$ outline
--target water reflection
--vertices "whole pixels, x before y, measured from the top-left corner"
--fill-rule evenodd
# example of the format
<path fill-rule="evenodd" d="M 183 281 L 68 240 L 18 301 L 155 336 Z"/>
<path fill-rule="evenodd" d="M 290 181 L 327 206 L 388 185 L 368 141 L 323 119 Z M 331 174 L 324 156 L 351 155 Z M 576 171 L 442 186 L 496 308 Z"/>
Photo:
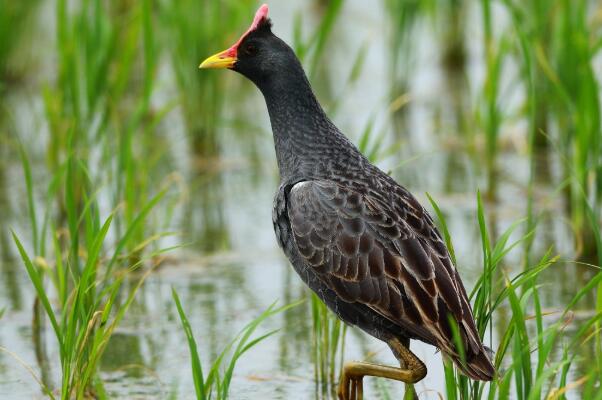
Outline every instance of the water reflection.
<path fill-rule="evenodd" d="M 223 207 L 224 201 L 223 185 L 221 173 L 214 173 L 201 175 L 191 188 L 190 200 L 187 202 L 185 214 L 187 216 L 183 221 L 185 230 L 192 239 L 195 247 L 202 252 L 213 252 L 230 248 L 229 232 L 226 225 L 226 218 Z"/>
<path fill-rule="evenodd" d="M 141 338 L 139 335 L 128 333 L 117 332 L 111 336 L 110 341 L 104 354 L 100 365 L 101 371 L 105 371 L 109 372 L 119 369 L 124 369 L 125 375 L 124 379 L 133 378 L 141 378 L 144 374 L 144 370 L 137 366 L 144 366 L 146 361 L 142 354 L 143 350 L 141 343 Z M 131 368 L 125 368 L 129 366 Z"/>
<path fill-rule="evenodd" d="M 0 220 L 3 221 L 5 227 L 9 226 L 10 222 L 14 220 L 14 211 L 12 208 L 10 195 L 12 186 L 9 180 L 14 179 L 11 174 L 15 169 L 12 167 L 20 161 L 14 158 L 14 141 L 10 139 L 14 136 L 14 129 L 9 119 L 6 107 L 5 98 L 0 99 Z M 11 310 L 17 311 L 21 311 L 23 307 L 23 300 L 21 292 L 22 288 L 19 281 L 18 270 L 20 266 L 17 260 L 14 256 L 13 244 L 9 229 L 0 229 L 0 276 L 6 297 L 0 293 L 0 308 L 6 307 Z"/>

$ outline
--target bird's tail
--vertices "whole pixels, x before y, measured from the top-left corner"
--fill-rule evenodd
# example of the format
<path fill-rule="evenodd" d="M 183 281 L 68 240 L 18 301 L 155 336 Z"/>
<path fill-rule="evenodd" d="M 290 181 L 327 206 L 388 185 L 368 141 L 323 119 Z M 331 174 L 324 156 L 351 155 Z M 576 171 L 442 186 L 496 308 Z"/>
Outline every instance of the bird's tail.
<path fill-rule="evenodd" d="M 491 361 L 493 352 L 488 347 L 482 347 L 480 352 L 476 354 L 471 354 L 467 355 L 466 360 L 462 360 L 459 356 L 455 354 L 449 355 L 459 370 L 465 375 L 475 380 L 484 381 L 492 381 L 495 375 L 495 369 Z"/>

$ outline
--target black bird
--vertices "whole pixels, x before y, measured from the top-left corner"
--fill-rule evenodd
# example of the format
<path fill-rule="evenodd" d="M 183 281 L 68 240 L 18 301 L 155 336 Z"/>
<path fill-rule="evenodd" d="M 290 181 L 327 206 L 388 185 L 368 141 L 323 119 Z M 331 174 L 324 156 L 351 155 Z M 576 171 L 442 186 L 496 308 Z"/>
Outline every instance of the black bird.
<path fill-rule="evenodd" d="M 379 376 L 415 384 L 427 374 L 426 366 L 409 349 L 409 339 L 417 339 L 437 347 L 469 378 L 487 381 L 494 379 L 495 370 L 480 339 L 465 290 L 442 238 L 432 219 L 411 193 L 369 162 L 329 119 L 316 98 L 299 61 L 290 47 L 272 33 L 267 4 L 258 9 L 250 28 L 232 47 L 203 61 L 199 68 L 229 68 L 249 78 L 264 95 L 271 123 L 281 181 L 273 205 L 273 223 L 278 242 L 301 278 L 340 319 L 387 343 L 400 363 L 401 368 L 391 367 L 362 362 L 350 362 L 343 367 L 338 394 L 343 398 L 362 397 L 362 376 Z M 450 318 L 459 330 L 465 355 L 464 361 L 454 343 Z"/>

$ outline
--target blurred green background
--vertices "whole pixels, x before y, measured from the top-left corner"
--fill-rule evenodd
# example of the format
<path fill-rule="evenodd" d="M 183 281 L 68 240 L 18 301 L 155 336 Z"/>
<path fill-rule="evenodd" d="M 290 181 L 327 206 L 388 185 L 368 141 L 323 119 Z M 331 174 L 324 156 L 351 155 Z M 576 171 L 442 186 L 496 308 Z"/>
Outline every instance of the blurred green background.
<path fill-rule="evenodd" d="M 232 373 L 231 398 L 331 398 L 342 359 L 369 359 L 395 364 L 385 345 L 338 323 L 304 288 L 278 249 L 271 228 L 271 206 L 278 179 L 268 116 L 260 92 L 235 72 L 198 71 L 200 60 L 231 45 L 247 28 L 259 3 L 245 0 L 21 0 L 0 3 L 0 381 L 0 398 L 192 398 L 200 392 L 191 372 L 190 354 L 171 289 L 176 289 L 193 331 L 204 373 L 240 330 L 276 300 L 283 305 L 307 298 L 306 302 L 263 319 L 257 335 L 280 329 L 242 356 Z M 413 192 L 430 211 L 429 193 L 438 209 L 437 218 L 452 239 L 459 271 L 471 296 L 482 335 L 494 351 L 501 376 L 492 385 L 474 384 L 455 374 L 430 345 L 412 344 L 414 351 L 428 364 L 429 376 L 415 387 L 420 398 L 601 398 L 602 354 L 600 323 L 602 316 L 602 164 L 601 89 L 602 5 L 596 0 L 312 0 L 269 3 L 274 32 L 295 49 L 321 102 L 336 124 L 376 163 Z M 366 398 L 397 398 L 404 385 L 369 379 Z M 223 397 L 229 385 L 211 393 L 213 398 Z"/>

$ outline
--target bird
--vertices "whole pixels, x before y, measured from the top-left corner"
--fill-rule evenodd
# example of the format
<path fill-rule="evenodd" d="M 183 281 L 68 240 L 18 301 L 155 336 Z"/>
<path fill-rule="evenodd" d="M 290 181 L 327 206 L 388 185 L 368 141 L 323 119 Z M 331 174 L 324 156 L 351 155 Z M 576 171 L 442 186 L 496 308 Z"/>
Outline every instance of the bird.
<path fill-rule="evenodd" d="M 394 379 L 410 385 L 422 380 L 427 374 L 427 367 L 409 348 L 409 340 L 418 340 L 437 347 L 445 357 L 452 360 L 461 373 L 475 380 L 492 381 L 497 373 L 491 361 L 490 350 L 482 344 L 466 291 L 446 245 L 431 216 L 409 191 L 369 161 L 329 118 L 316 97 L 300 62 L 291 47 L 273 33 L 268 7 L 265 3 L 257 11 L 250 27 L 231 47 L 205 59 L 198 68 L 230 69 L 249 79 L 263 93 L 272 129 L 280 183 L 274 198 L 272 217 L 277 242 L 304 283 L 343 321 L 386 343 L 400 364 L 396 367 L 356 361 L 347 362 L 340 373 L 338 396 L 342 399 L 361 399 L 363 394 L 363 377 L 372 376 Z"/>

